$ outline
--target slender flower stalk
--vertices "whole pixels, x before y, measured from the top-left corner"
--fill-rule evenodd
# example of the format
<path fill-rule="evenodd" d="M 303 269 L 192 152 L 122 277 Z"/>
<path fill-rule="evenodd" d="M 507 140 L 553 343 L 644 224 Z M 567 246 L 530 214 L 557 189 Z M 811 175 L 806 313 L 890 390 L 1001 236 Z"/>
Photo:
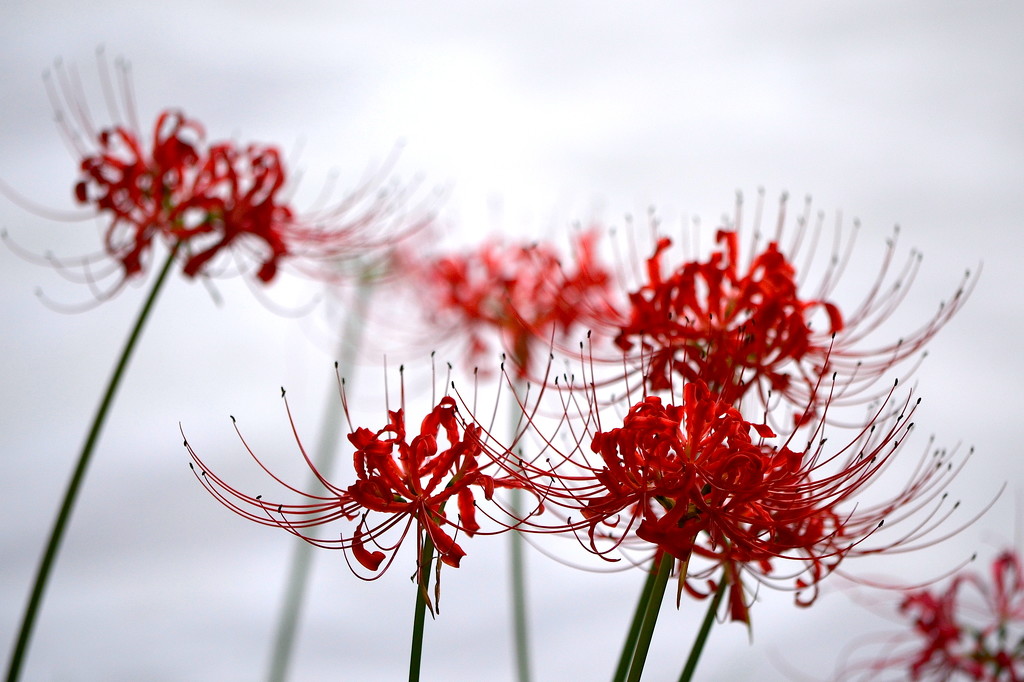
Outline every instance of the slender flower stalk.
<path fill-rule="evenodd" d="M 525 540 L 519 532 L 512 532 L 508 534 L 509 551 L 510 597 L 513 626 L 513 649 L 515 657 L 517 678 L 518 682 L 529 682 L 531 678 L 531 661 L 529 635 L 526 558 L 525 553 Z M 522 518 L 524 511 L 523 491 L 517 488 L 509 492 L 509 507 L 512 518 Z M 519 429 L 524 413 L 516 401 L 510 401 L 511 408 L 509 433 L 516 433 Z"/>
<path fill-rule="evenodd" d="M 690 682 L 695 671 L 709 634 L 714 623 L 719 606 L 725 593 L 728 582 L 723 576 L 713 597 L 710 602 L 687 661 L 681 674 L 679 682 Z"/>
<path fill-rule="evenodd" d="M 313 559 L 313 546 L 306 542 L 298 540 L 294 547 L 285 587 L 285 591 L 274 639 L 268 677 L 269 682 L 284 682 L 287 678 Z M 367 266 L 356 285 L 355 304 L 348 312 L 338 349 L 339 354 L 338 371 L 351 384 L 355 367 L 355 358 L 363 339 L 366 313 L 372 297 L 373 282 Z M 331 476 L 333 458 L 342 425 L 341 413 L 332 405 L 338 394 L 333 389 L 322 420 L 321 432 L 317 444 L 315 460 L 316 468 L 326 476 Z M 316 477 L 312 473 L 309 488 L 318 484 Z"/>
<path fill-rule="evenodd" d="M 632 663 L 644 616 L 653 593 L 658 576 L 658 571 L 649 570 L 636 607 L 634 613 L 613 678 L 613 682 L 625 682 L 626 676 Z"/>
<path fill-rule="evenodd" d="M 151 288 L 114 368 L 74 468 L 55 521 L 39 564 L 13 650 L 6 678 L 9 682 L 19 679 L 48 582 L 85 476 L 104 424 L 134 351 L 170 271 L 175 259 L 175 249 L 172 249 Z"/>
<path fill-rule="evenodd" d="M 657 567 L 650 595 L 646 605 L 639 629 L 628 674 L 626 678 L 627 682 L 638 682 L 641 678 L 660 611 L 663 599 L 674 561 L 668 554 L 662 553 L 656 556 L 655 563 Z"/>
<path fill-rule="evenodd" d="M 417 585 L 410 655 L 409 682 L 418 682 L 420 675 L 426 610 L 430 602 L 429 595 L 430 575 L 434 552 L 434 547 L 429 535 L 424 532 L 422 540 L 422 549 L 419 554 L 417 572 Z"/>

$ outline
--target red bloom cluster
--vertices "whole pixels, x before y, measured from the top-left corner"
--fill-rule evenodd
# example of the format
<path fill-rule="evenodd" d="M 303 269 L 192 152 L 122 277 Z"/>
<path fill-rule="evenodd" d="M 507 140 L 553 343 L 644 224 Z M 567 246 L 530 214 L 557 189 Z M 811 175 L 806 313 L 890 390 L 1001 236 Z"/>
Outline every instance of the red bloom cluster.
<path fill-rule="evenodd" d="M 175 250 L 185 276 L 213 275 L 220 256 L 230 251 L 240 257 L 242 271 L 254 268 L 257 281 L 271 283 L 286 260 L 309 274 L 324 277 L 336 276 L 329 263 L 391 244 L 402 235 L 423 225 L 427 219 L 403 214 L 404 192 L 379 189 L 376 177 L 339 202 L 310 214 L 300 214 L 289 203 L 288 173 L 279 149 L 273 145 L 208 142 L 203 125 L 176 109 L 160 112 L 148 137 L 137 124 L 127 72 L 123 67 L 120 76 L 124 113 L 111 112 L 114 117 L 131 121 L 96 130 L 80 94 L 82 86 L 58 69 L 59 87 L 50 87 L 51 99 L 63 132 L 79 160 L 80 176 L 74 187 L 75 200 L 108 221 L 105 233 L 103 263 L 113 259 L 117 267 L 99 275 L 117 277 L 109 291 L 96 291 L 101 298 L 115 293 L 127 280 L 145 273 L 155 241 Z M 95 284 L 94 257 L 80 259 L 87 281 Z"/>
<path fill-rule="evenodd" d="M 686 383 L 680 405 L 667 404 L 651 395 L 634 404 L 619 427 L 578 437 L 580 449 L 527 466 L 526 475 L 550 508 L 559 508 L 568 528 L 587 528 L 589 550 L 604 557 L 614 550 L 654 550 L 672 555 L 680 563 L 680 582 L 693 596 L 706 597 L 705 584 L 715 588 L 723 581 L 728 585 L 731 619 L 749 622 L 746 576 L 770 584 L 788 583 L 802 606 L 814 602 L 817 583 L 850 556 L 909 549 L 928 538 L 945 516 L 937 512 L 945 498 L 942 491 L 957 470 L 946 451 L 930 452 L 896 493 L 872 505 L 856 498 L 888 468 L 913 425 L 911 420 L 917 403 L 883 404 L 848 443 L 826 448 L 825 415 L 777 444 L 769 444 L 777 436 L 766 424 L 750 422 L 735 408 L 700 382 Z M 867 542 L 887 520 L 891 526 L 909 517 L 917 525 L 894 540 Z M 912 513 L 926 507 L 931 500 L 936 503 L 925 520 Z M 586 442 L 601 461 L 592 463 L 583 453 Z M 795 448 L 796 434 L 807 435 L 806 449 Z M 798 571 L 779 567 L 779 562 L 799 565 Z M 579 513 L 586 522 L 567 522 Z"/>
<path fill-rule="evenodd" d="M 404 519 L 403 537 L 413 522 L 435 542 L 443 562 L 456 566 L 463 553 L 446 527 L 477 534 L 476 491 L 490 502 L 495 488 L 524 488 L 539 503 L 521 515 L 499 504 L 493 518 L 501 530 L 574 535 L 592 553 L 613 561 L 612 552 L 674 557 L 681 590 L 700 598 L 727 586 L 730 618 L 750 623 L 751 580 L 793 590 L 800 605 L 813 603 L 819 583 L 848 557 L 914 549 L 957 531 L 939 530 L 957 505 L 946 501 L 945 487 L 960 468 L 951 451 L 927 449 L 906 471 L 903 484 L 871 501 L 863 495 L 902 454 L 918 401 L 896 395 L 897 381 L 878 396 L 863 422 L 839 426 L 831 420 L 838 404 L 924 344 L 959 305 L 960 298 L 905 342 L 861 352 L 859 342 L 893 309 L 890 303 L 875 305 L 877 286 L 849 316 L 830 298 L 831 274 L 815 296 L 802 296 L 796 267 L 773 240 L 745 268 L 739 264 L 737 232 L 718 231 L 719 248 L 707 260 L 687 262 L 666 276 L 661 269 L 670 243 L 662 239 L 647 265 L 649 282 L 631 294 L 629 316 L 613 312 L 611 279 L 596 259 L 593 232 L 581 236 L 577 270 L 568 274 L 553 251 L 545 247 L 507 247 L 491 242 L 472 254 L 442 258 L 424 269 L 438 320 L 447 314 L 451 328 L 469 328 L 474 355 L 486 348 L 483 331 L 498 330 L 518 367 L 503 374 L 513 393 L 530 367 L 533 339 L 551 337 L 580 323 L 618 324 L 617 345 L 627 352 L 639 346 L 635 366 L 643 370 L 643 398 L 597 395 L 611 384 L 595 379 L 592 363 L 583 362 L 582 380 L 549 381 L 546 373 L 529 400 L 517 394 L 523 417 L 510 445 L 502 445 L 470 420 L 458 421 L 453 400 L 445 398 L 424 422 L 420 436 L 407 443 L 401 410 L 380 431 L 354 431 L 356 484 L 333 490 L 332 501 L 274 510 L 259 499 L 243 496 L 216 479 L 207 486 L 236 512 L 295 532 L 340 517 L 356 522 L 354 532 L 322 545 L 351 549 L 362 566 L 374 572 L 398 543 L 385 542 L 382 535 Z M 786 397 L 791 420 L 777 418 L 770 392 Z M 608 410 L 627 413 L 616 428 L 602 428 Z M 760 394 L 755 417 L 744 411 L 750 391 Z M 448 518 L 444 506 L 454 497 L 460 519 Z M 553 393 L 562 401 L 553 411 L 540 405 Z M 435 442 L 443 429 L 450 446 L 440 452 Z M 555 434 L 540 422 L 555 413 Z M 824 331 L 811 328 L 814 318 L 828 320 Z M 365 515 L 385 514 L 378 524 Z"/>
<path fill-rule="evenodd" d="M 221 250 L 245 235 L 262 242 L 265 255 L 257 275 L 264 283 L 274 279 L 280 258 L 288 255 L 287 232 L 293 229 L 293 212 L 280 196 L 286 176 L 277 148 L 252 145 L 242 150 L 227 142 L 206 146 L 202 125 L 178 111 L 164 111 L 158 118 L 153 131 L 151 150 L 145 150 L 138 134 L 121 126 L 102 131 L 98 137 L 99 152 L 83 159 L 80 166 L 84 177 L 75 188 L 76 200 L 112 217 L 105 239 L 106 251 L 122 263 L 125 278 L 142 273 L 142 258 L 157 237 L 186 245 L 185 275 L 194 276 Z"/>
<path fill-rule="evenodd" d="M 409 440 L 406 431 L 404 409 L 389 412 L 388 423 L 378 431 L 358 427 L 347 437 L 355 449 L 353 455 L 354 482 L 344 487 L 331 483 L 317 469 L 299 444 L 301 452 L 327 494 L 304 493 L 270 474 L 278 482 L 309 500 L 304 503 L 277 504 L 242 492 L 221 479 L 205 465 L 186 440 L 185 445 L 198 470 L 197 477 L 220 502 L 239 515 L 264 525 L 278 526 L 319 547 L 350 550 L 358 563 L 375 577 L 385 571 L 414 524 L 418 544 L 429 538 L 442 562 L 457 568 L 465 552 L 454 537 L 460 531 L 471 537 L 481 530 L 476 513 L 478 497 L 490 502 L 495 489 L 521 486 L 517 479 L 497 477 L 487 471 L 495 469 L 489 459 L 481 460 L 480 428 L 472 423 L 460 426 L 454 399 L 444 396 L 422 421 L 419 433 Z M 310 534 L 309 529 L 341 521 L 351 527 L 332 539 Z M 269 471 L 246 444 L 246 448 L 265 471 Z"/>
<path fill-rule="evenodd" d="M 574 327 L 611 314 L 607 299 L 612 282 L 611 274 L 596 258 L 598 232 L 588 231 L 578 235 L 574 243 L 574 269 L 567 269 L 557 251 L 547 244 L 522 245 L 491 241 L 465 253 L 443 256 L 420 267 L 415 281 L 423 286 L 419 291 L 429 303 L 431 320 L 438 328 L 469 335 L 469 357 L 475 363 L 489 350 L 488 338 L 497 333 L 522 376 L 530 370 L 533 348 L 536 342 L 549 346 L 554 334 L 565 335 Z"/>
<path fill-rule="evenodd" d="M 660 397 L 650 396 L 634 405 L 624 419 L 622 427 L 596 433 L 591 441 L 590 449 L 600 455 L 604 468 L 594 473 L 601 486 L 601 493 L 588 498 L 582 513 L 592 522 L 591 537 L 598 533 L 598 525 L 627 509 L 641 521 L 636 529 L 637 537 L 652 543 L 684 562 L 688 561 L 699 533 L 708 531 L 720 520 L 743 517 L 743 512 L 733 514 L 749 500 L 756 501 L 763 479 L 761 446 L 750 439 L 750 428 L 757 428 L 760 436 L 770 437 L 774 435 L 766 426 L 757 427 L 743 420 L 738 411 L 714 398 L 702 385 L 687 384 L 683 405 L 663 405 Z"/>
<path fill-rule="evenodd" d="M 901 342 L 864 351 L 861 342 L 896 307 L 891 301 L 879 302 L 879 283 L 849 315 L 829 296 L 844 261 L 835 259 L 816 295 L 802 295 L 797 269 L 775 240 L 757 251 L 746 267 L 740 263 L 738 232 L 724 229 L 716 233 L 717 248 L 707 259 L 687 261 L 666 274 L 664 266 L 671 242 L 662 238 L 647 264 L 647 282 L 629 296 L 629 313 L 618 315 L 616 343 L 643 376 L 643 399 L 622 405 L 620 396 L 600 398 L 597 390 L 610 384 L 593 378 L 562 389 L 569 445 L 551 433 L 542 437 L 544 455 L 527 462 L 522 475 L 558 517 L 548 530 L 586 532 L 586 549 L 605 558 L 615 550 L 665 553 L 677 559 L 681 586 L 699 598 L 728 585 L 731 618 L 749 623 L 750 579 L 795 590 L 799 605 L 813 603 L 819 582 L 851 556 L 910 550 L 957 531 L 939 528 L 957 505 L 946 501 L 945 488 L 961 466 L 953 463 L 954 452 L 927 449 L 894 492 L 866 501 L 863 494 L 901 455 L 917 402 L 895 396 L 897 382 L 880 393 L 853 398 L 895 364 L 920 349 L 962 302 L 963 291 L 926 326 Z M 863 423 L 843 413 L 843 427 L 833 422 L 838 404 L 875 401 Z M 602 409 L 629 409 L 619 428 L 602 429 Z M 758 396 L 753 419 L 746 411 L 751 391 Z M 779 418 L 780 395 L 791 419 Z M 897 288 L 908 283 L 913 271 L 898 277 Z M 531 518 L 530 531 L 544 523 Z"/>
<path fill-rule="evenodd" d="M 596 538 L 619 525 L 618 516 L 625 511 L 629 527 L 639 520 L 635 530 L 636 537 L 677 558 L 685 567 L 695 549 L 716 556 L 732 567 L 734 555 L 745 554 L 748 561 L 759 553 L 764 560 L 774 555 L 761 545 L 774 542 L 772 485 L 775 477 L 792 472 L 793 452 L 769 453 L 749 436 L 753 427 L 762 438 L 774 436 L 770 429 L 745 422 L 738 411 L 714 398 L 703 385 L 688 383 L 682 406 L 663 406 L 660 399 L 651 395 L 632 407 L 620 428 L 594 434 L 590 448 L 600 455 L 605 467 L 594 474 L 601 485 L 600 492 L 588 498 L 582 512 L 590 523 L 591 546 L 597 551 Z M 737 580 L 733 580 L 733 618 L 746 620 L 744 599 Z"/>
<path fill-rule="evenodd" d="M 622 325 L 615 340 L 618 346 L 628 352 L 638 344 L 650 360 L 644 376 L 651 390 L 669 389 L 677 379 L 705 381 L 730 402 L 738 402 L 749 388 L 764 381 L 771 389 L 785 393 L 789 389 L 790 375 L 785 370 L 791 361 L 799 361 L 809 354 L 818 356 L 818 373 L 821 369 L 821 355 L 829 350 L 828 337 L 844 328 L 838 307 L 826 301 L 800 299 L 795 269 L 774 242 L 755 257 L 746 273 L 739 272 L 737 232 L 719 230 L 715 241 L 725 248 L 713 253 L 706 261 L 689 261 L 665 276 L 661 260 L 672 241 L 664 237 L 647 263 L 648 282 L 630 295 L 629 321 Z M 808 320 L 816 307 L 826 311 L 830 327 L 824 335 L 812 333 Z"/>
<path fill-rule="evenodd" d="M 619 313 L 615 341 L 643 370 L 645 384 L 652 390 L 670 389 L 678 381 L 701 380 L 728 401 L 736 404 L 753 389 L 765 404 L 769 393 L 784 397 L 800 409 L 808 404 L 819 378 L 837 372 L 843 384 L 843 401 L 852 402 L 863 399 L 863 392 L 897 364 L 919 353 L 929 340 L 958 310 L 974 283 L 969 273 L 951 300 L 920 328 L 894 342 L 865 348 L 869 336 L 896 311 L 910 287 L 921 257 L 913 253 L 902 271 L 887 285 L 896 242 L 891 240 L 876 279 L 858 305 L 841 307 L 831 299 L 851 253 L 832 253 L 821 282 L 812 295 L 805 294 L 794 261 L 782 250 L 778 237 L 753 254 L 746 268 L 741 263 L 738 231 L 722 229 L 715 234 L 718 247 L 706 260 L 686 261 L 674 268 L 664 265 L 672 241 L 663 237 L 646 264 L 645 282 L 629 296 L 629 308 Z"/>

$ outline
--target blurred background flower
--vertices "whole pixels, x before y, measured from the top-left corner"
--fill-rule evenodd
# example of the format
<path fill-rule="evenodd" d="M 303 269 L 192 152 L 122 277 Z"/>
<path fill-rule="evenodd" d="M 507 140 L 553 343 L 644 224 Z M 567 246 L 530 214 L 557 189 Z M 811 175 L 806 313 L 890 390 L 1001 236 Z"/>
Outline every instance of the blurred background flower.
<path fill-rule="evenodd" d="M 840 674 L 842 679 L 881 679 L 1011 681 L 1020 680 L 1024 674 L 1024 578 L 1019 552 L 1014 549 L 1003 549 L 987 566 L 984 562 L 963 568 L 950 578 L 934 585 L 907 589 L 894 601 L 899 605 L 892 617 L 904 627 L 903 631 L 891 631 L 860 639 L 864 649 L 855 652 Z M 882 646 L 871 646 L 871 639 Z"/>

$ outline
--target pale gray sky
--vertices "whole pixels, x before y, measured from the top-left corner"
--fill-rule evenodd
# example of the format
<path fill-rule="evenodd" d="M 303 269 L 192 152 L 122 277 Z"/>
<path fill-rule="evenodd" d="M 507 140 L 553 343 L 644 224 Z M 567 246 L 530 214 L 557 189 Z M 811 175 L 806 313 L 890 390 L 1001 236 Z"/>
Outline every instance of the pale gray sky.
<path fill-rule="evenodd" d="M 404 142 L 398 173 L 448 189 L 444 220 L 468 235 L 495 227 L 530 235 L 548 234 L 596 217 L 614 225 L 654 204 L 667 223 L 698 215 L 710 229 L 732 206 L 735 189 L 813 195 L 817 208 L 863 221 L 859 253 L 879 253 L 894 224 L 900 223 L 903 253 L 918 246 L 926 255 L 902 328 L 911 329 L 954 289 L 964 269 L 985 263 L 974 298 L 937 339 L 920 374 L 919 430 L 978 451 L 953 490 L 969 509 L 981 508 L 1005 480 L 1011 487 L 987 517 L 944 546 L 876 569 L 911 578 L 941 572 L 976 549 L 986 558 L 1020 526 L 1021 441 L 1020 266 L 1024 209 L 1024 92 L 1022 81 L 1024 9 L 1000 2 L 715 3 L 474 3 L 165 3 L 145 8 L 135 3 L 7 2 L 0 27 L 3 103 L 0 113 L 0 178 L 36 203 L 70 209 L 74 166 L 53 125 L 40 75 L 58 56 L 92 79 L 95 47 L 132 61 L 142 120 L 173 104 L 203 121 L 212 137 L 275 142 L 297 155 L 307 181 L 297 198 L 312 198 L 332 168 L 350 183 Z M 181 421 L 193 446 L 241 480 L 257 481 L 229 424 L 233 413 L 252 444 L 299 472 L 277 388 L 286 385 L 300 427 L 313 443 L 333 375 L 331 350 L 311 324 L 270 313 L 237 279 L 218 283 L 220 307 L 203 286 L 175 278 L 160 302 L 107 427 L 49 591 L 28 663 L 26 680 L 251 680 L 263 674 L 291 537 L 248 524 L 216 505 L 190 476 L 177 429 Z M 0 348 L 4 524 L 0 537 L 0 640 L 6 657 L 42 543 L 104 382 L 143 295 L 138 287 L 89 312 L 69 316 L 47 309 L 32 294 L 37 287 L 59 302 L 83 301 L 88 293 L 2 249 L 0 253 L 0 313 L 6 324 Z M 354 580 L 339 553 L 320 554 L 294 679 L 403 679 L 413 601 L 411 555 L 375 584 Z M 537 680 L 602 679 L 608 675 L 641 579 L 636 573 L 607 576 L 580 573 L 537 556 L 531 559 Z M 774 660 L 826 679 L 845 641 L 880 627 L 868 610 L 833 592 L 807 611 L 795 608 L 788 594 L 767 594 L 754 609 L 753 644 L 736 624 L 716 627 L 701 667 L 702 679 L 790 679 Z M 452 680 L 511 679 L 504 594 L 504 543 L 474 543 L 462 568 L 444 573 L 441 617 L 427 627 L 425 678 Z M 74 255 L 98 248 L 93 224 L 57 224 L 0 201 L 0 225 L 25 247 Z M 650 679 L 674 678 L 704 604 L 666 612 L 651 654 Z M 366 368 L 362 385 L 379 385 L 380 370 Z"/>

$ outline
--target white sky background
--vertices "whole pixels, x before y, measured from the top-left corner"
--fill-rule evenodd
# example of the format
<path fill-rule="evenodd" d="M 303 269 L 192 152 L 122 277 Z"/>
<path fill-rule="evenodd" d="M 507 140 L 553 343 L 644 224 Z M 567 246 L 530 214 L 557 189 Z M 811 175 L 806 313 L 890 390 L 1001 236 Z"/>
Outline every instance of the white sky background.
<path fill-rule="evenodd" d="M 935 340 L 920 380 L 919 434 L 976 446 L 977 454 L 952 489 L 967 510 L 980 509 L 1006 480 L 1009 490 L 986 517 L 948 544 L 871 570 L 919 579 L 940 573 L 977 550 L 985 560 L 1021 525 L 1019 385 L 1024 373 L 1019 344 L 1024 163 L 1023 10 L 1010 3 L 987 2 L 740 3 L 681 9 L 681 3 L 303 3 L 167 3 L 156 5 L 7 2 L 0 23 L 3 105 L 0 109 L 0 178 L 37 203 L 69 209 L 75 168 L 54 127 L 39 74 L 59 56 L 92 79 L 95 47 L 131 60 L 143 122 L 168 105 L 181 107 L 205 124 L 211 139 L 265 140 L 298 152 L 309 198 L 333 168 L 350 184 L 404 140 L 399 173 L 448 189 L 444 220 L 465 236 L 498 228 L 530 235 L 556 234 L 578 220 L 616 224 L 654 204 L 667 224 L 698 215 L 710 230 L 738 190 L 813 196 L 817 208 L 862 219 L 859 255 L 877 253 L 897 222 L 904 254 L 914 245 L 926 253 L 922 272 L 895 328 L 911 329 L 953 291 L 964 269 L 984 262 L 982 278 L 969 304 Z M 219 307 L 204 287 L 177 277 L 161 299 L 103 435 L 39 621 L 25 678 L 36 680 L 256 680 L 264 671 L 291 539 L 286 533 L 250 525 L 215 504 L 189 474 L 177 427 L 226 474 L 259 484 L 229 424 L 233 413 L 253 445 L 301 477 L 277 388 L 284 385 L 308 443 L 314 442 L 335 359 L 313 324 L 279 317 L 254 300 L 240 280 L 218 281 Z M 37 286 L 59 301 L 83 301 L 89 294 L 4 249 L 0 251 L 0 377 L 3 524 L 0 539 L 0 641 L 7 656 L 40 550 L 102 387 L 144 294 L 138 287 L 87 313 L 66 315 L 47 309 L 32 294 Z M 351 577 L 340 553 L 320 553 L 294 679 L 403 679 L 414 600 L 411 553 L 381 581 L 365 584 Z M 776 660 L 819 679 L 828 677 L 845 643 L 885 627 L 868 610 L 829 589 L 811 610 L 796 609 L 788 595 L 771 593 L 753 607 L 753 644 L 741 625 L 716 626 L 700 669 L 704 679 L 789 679 Z M 637 574 L 591 576 L 534 556 L 530 562 L 537 680 L 607 678 L 642 578 Z M 504 542 L 470 542 L 462 568 L 444 572 L 441 618 L 427 626 L 425 679 L 511 679 L 504 582 Z M 27 248 L 78 255 L 98 248 L 93 224 L 57 224 L 0 201 L 0 225 Z M 675 678 L 705 605 L 665 611 L 649 662 L 651 679 Z M 379 393 L 381 371 L 366 367 L 361 384 Z M 887 595 L 861 593 L 862 599 L 884 604 Z"/>

